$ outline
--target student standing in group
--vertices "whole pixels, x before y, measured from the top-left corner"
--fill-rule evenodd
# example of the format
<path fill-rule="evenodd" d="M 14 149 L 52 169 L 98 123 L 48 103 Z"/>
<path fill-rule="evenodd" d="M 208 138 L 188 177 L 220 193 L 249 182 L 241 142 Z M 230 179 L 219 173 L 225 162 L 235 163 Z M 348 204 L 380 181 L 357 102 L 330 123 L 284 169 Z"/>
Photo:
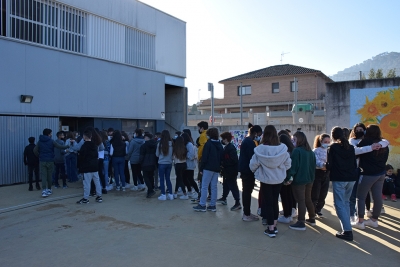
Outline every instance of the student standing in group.
<path fill-rule="evenodd" d="M 172 169 L 172 164 L 173 158 L 172 160 L 173 147 L 171 138 L 168 130 L 162 130 L 161 137 L 156 150 L 156 155 L 158 158 L 158 167 L 160 182 L 161 194 L 158 199 L 163 201 L 168 199 L 173 200 L 174 198 L 172 192 L 172 186 L 170 178 L 170 174 Z M 169 193 L 167 198 L 166 194 L 165 187 L 165 182 L 167 185 L 168 191 Z"/>
<path fill-rule="evenodd" d="M 278 222 L 285 223 L 289 224 L 293 218 L 297 216 L 297 204 L 294 198 L 292 188 L 291 182 L 290 181 L 289 169 L 286 173 L 286 178 L 281 189 L 280 194 L 283 210 L 281 214 L 283 215 L 278 218 Z M 294 147 L 289 134 L 282 134 L 278 136 L 281 143 L 287 145 L 289 157 L 294 149 Z M 279 132 L 285 131 L 284 129 Z"/>
<path fill-rule="evenodd" d="M 40 135 L 39 140 L 37 144 L 34 149 L 34 154 L 39 157 L 39 166 L 40 174 L 42 181 L 42 197 L 46 197 L 52 194 L 51 185 L 52 187 L 52 175 L 54 167 L 54 147 L 62 149 L 66 149 L 70 147 L 66 146 L 63 146 L 52 140 L 52 130 L 47 128 L 43 130 L 43 135 Z"/>
<path fill-rule="evenodd" d="M 254 154 L 250 161 L 250 168 L 255 174 L 255 178 L 261 182 L 262 198 L 262 205 L 261 209 L 262 213 L 262 217 L 266 219 L 267 229 L 263 232 L 270 237 L 275 237 L 278 231 L 276 227 L 279 211 L 278 199 L 282 184 L 286 177 L 286 172 L 291 166 L 291 160 L 289 154 L 287 153 L 288 149 L 286 145 L 280 143 L 276 129 L 273 125 L 267 125 L 264 130 L 262 139 L 259 146 L 254 149 Z"/>
<path fill-rule="evenodd" d="M 66 179 L 65 159 L 65 155 L 68 150 L 56 148 L 55 146 L 54 151 L 54 156 L 55 154 L 54 160 L 55 170 L 54 181 L 54 185 L 56 189 L 60 187 L 58 179 L 61 177 L 63 184 L 63 189 L 67 188 Z M 64 146 L 65 142 L 63 141 L 64 137 L 64 133 L 60 131 L 56 133 L 57 139 L 56 141 L 59 145 Z"/>
<path fill-rule="evenodd" d="M 154 190 L 157 191 L 159 190 L 159 180 L 158 163 L 158 157 L 157 159 L 156 168 L 154 172 L 155 173 L 154 178 Z M 154 139 L 157 143 L 157 145 L 159 141 L 161 136 L 161 132 L 156 132 L 156 135 L 155 133 Z"/>
<path fill-rule="evenodd" d="M 196 150 L 191 137 L 192 136 L 187 133 L 188 128 L 183 130 L 184 133 L 181 135 L 184 140 L 184 142 L 186 146 L 187 151 L 186 160 L 187 167 L 184 171 L 184 181 L 186 180 L 188 184 L 192 189 L 192 193 L 187 195 L 192 198 L 196 200 L 200 192 L 197 184 L 194 179 L 194 171 L 196 168 L 197 151 Z M 190 129 L 189 132 L 190 134 Z"/>
<path fill-rule="evenodd" d="M 327 151 L 327 161 L 325 166 L 330 172 L 330 179 L 332 183 L 334 203 L 336 213 L 340 221 L 342 227 L 342 231 L 336 233 L 336 237 L 349 241 L 353 241 L 353 235 L 350 220 L 350 207 L 349 203 L 352 190 L 358 175 L 357 170 L 357 166 L 354 147 L 350 145 L 348 141 L 344 135 L 344 131 L 339 127 L 333 127 L 331 134 L 333 140 L 333 144 L 331 144 Z"/>
<path fill-rule="evenodd" d="M 134 186 L 132 186 L 131 190 L 136 191 L 141 191 L 145 190 L 145 188 L 143 179 L 141 166 L 139 158 L 140 156 L 140 149 L 141 147 L 145 142 L 143 135 L 143 133 L 141 129 L 136 129 L 135 131 L 134 138 L 130 141 L 128 151 L 128 157 L 130 161 L 131 167 L 132 175 Z"/>
<path fill-rule="evenodd" d="M 145 143 L 140 147 L 139 160 L 140 165 L 143 172 L 143 177 L 147 187 L 147 198 L 151 197 L 155 194 L 154 185 L 155 187 L 154 180 L 154 172 L 156 168 L 157 160 L 156 153 L 157 145 L 157 141 L 153 139 L 153 137 L 150 133 L 146 133 L 144 136 Z"/>
<path fill-rule="evenodd" d="M 385 168 L 389 153 L 389 148 L 388 147 L 360 155 L 360 161 L 359 165 L 361 170 L 361 176 L 358 184 L 357 195 L 358 222 L 353 225 L 359 229 L 364 229 L 365 225 L 370 226 L 375 228 L 378 227 L 378 217 L 380 216 L 383 203 L 382 202 L 382 189 L 386 173 Z M 382 140 L 381 131 L 378 125 L 367 125 L 365 137 L 358 145 L 358 147 L 368 146 L 381 141 Z M 368 220 L 364 220 L 365 210 L 364 212 L 365 199 L 370 190 L 374 201 L 374 204 L 371 218 Z"/>
<path fill-rule="evenodd" d="M 208 129 L 208 123 L 204 121 L 202 121 L 197 124 L 198 128 L 198 131 L 200 135 L 198 139 L 198 145 L 197 143 L 198 153 L 198 166 L 201 166 L 201 162 L 203 149 L 206 142 L 208 141 L 206 132 Z M 200 182 L 200 186 L 201 188 L 202 175 L 199 171 L 198 174 L 198 181 Z M 201 194 L 201 190 L 197 200 L 198 201 L 200 201 Z"/>
<path fill-rule="evenodd" d="M 83 137 L 84 143 L 81 147 L 79 154 L 80 168 L 80 172 L 84 174 L 83 183 L 84 190 L 84 194 L 83 198 L 78 201 L 77 200 L 77 204 L 85 204 L 89 203 L 89 198 L 91 183 L 93 179 L 94 182 L 97 196 L 95 200 L 100 203 L 102 202 L 102 194 L 99 176 L 98 171 L 99 164 L 98 163 L 98 145 L 91 140 L 93 131 L 86 129 L 84 132 Z"/>
<path fill-rule="evenodd" d="M 33 191 L 33 174 L 35 174 L 35 178 L 36 188 L 37 190 L 41 190 L 39 182 L 39 158 L 34 154 L 35 142 L 35 137 L 29 137 L 28 139 L 29 145 L 25 147 L 24 152 L 24 164 L 29 167 L 28 168 L 29 191 Z"/>
<path fill-rule="evenodd" d="M 223 190 L 222 197 L 216 201 L 222 204 L 227 206 L 227 196 L 231 190 L 235 203 L 233 207 L 229 210 L 234 211 L 242 209 L 240 202 L 240 196 L 239 189 L 237 184 L 238 168 L 238 159 L 237 150 L 231 142 L 232 136 L 230 132 L 225 132 L 220 135 L 221 139 L 221 143 L 225 146 L 224 148 L 221 165 L 221 174 L 223 178 Z"/>
<path fill-rule="evenodd" d="M 103 188 L 104 189 L 108 191 L 112 190 L 113 188 L 114 187 L 110 184 L 109 183 L 109 174 L 108 174 L 110 159 L 110 149 L 111 145 L 109 139 L 108 141 L 107 133 L 104 131 L 100 131 L 100 136 L 102 140 L 104 147 L 104 152 L 103 171 L 102 169 L 103 175 L 101 176 L 100 174 L 100 181 Z M 105 179 L 103 180 L 102 181 L 102 176 Z M 101 171 L 100 169 L 99 172 Z"/>
<path fill-rule="evenodd" d="M 114 170 L 114 174 L 116 186 L 116 191 L 121 191 L 119 190 L 125 191 L 125 188 L 126 182 L 124 170 L 125 162 L 125 157 L 127 153 L 127 147 L 125 142 L 123 141 L 121 133 L 119 130 L 115 130 L 113 134 L 113 140 L 110 147 L 110 154 L 112 157 L 112 162 Z"/>
<path fill-rule="evenodd" d="M 187 200 L 188 196 L 186 191 L 186 187 L 184 184 L 184 171 L 186 170 L 187 166 L 186 160 L 187 154 L 187 150 L 184 142 L 184 138 L 180 136 L 178 136 L 175 140 L 174 144 L 173 153 L 173 157 L 175 165 L 176 183 L 175 187 L 174 198 L 177 198 L 178 188 L 180 187 L 182 190 L 183 195 L 179 197 L 181 198 L 179 199 Z"/>
<path fill-rule="evenodd" d="M 294 197 L 298 204 L 298 220 L 296 223 L 289 226 L 292 230 L 306 230 L 305 223 L 315 226 L 315 209 L 311 198 L 311 194 L 313 183 L 315 176 L 316 160 L 315 155 L 308 143 L 306 135 L 302 131 L 297 131 L 293 136 L 293 141 L 296 147 L 291 154 L 292 164 L 289 175 L 293 177 L 293 181 L 287 181 L 292 184 L 292 189 Z M 305 216 L 307 209 L 308 211 L 309 219 L 305 220 Z"/>
<path fill-rule="evenodd" d="M 327 156 L 327 150 L 330 144 L 331 140 L 329 135 L 324 133 L 315 137 L 314 143 L 314 147 L 313 151 L 315 155 L 316 159 L 316 163 L 315 178 L 313 185 L 311 194 L 313 203 L 315 208 L 316 215 L 320 218 L 324 217 L 321 211 L 325 204 L 325 199 L 328 193 L 329 187 L 329 172 L 326 168 Z"/>
<path fill-rule="evenodd" d="M 254 149 L 256 146 L 254 140 L 259 141 L 262 134 L 262 130 L 259 125 L 255 125 L 249 129 L 249 135 L 242 141 L 240 149 L 240 155 L 239 159 L 238 170 L 242 179 L 242 196 L 243 214 L 242 221 L 255 221 L 260 220 L 258 216 L 251 213 L 251 195 L 254 188 L 255 180 L 254 173 L 250 170 L 249 165 L 251 159 L 254 153 Z"/>
<path fill-rule="evenodd" d="M 126 156 L 125 154 L 124 172 L 126 183 L 126 188 L 129 188 L 130 186 L 130 175 L 131 177 L 129 170 L 129 157 L 128 152 Z M 128 150 L 129 147 L 129 142 L 130 142 L 128 134 L 125 131 L 121 131 L 122 139 L 125 143 Z M 143 178 L 142 179 L 143 181 Z"/>
<path fill-rule="evenodd" d="M 66 145 L 70 147 L 65 155 L 65 157 L 66 173 L 68 178 L 68 182 L 72 183 L 78 181 L 78 180 L 77 159 L 79 150 L 80 148 L 73 132 L 68 132 L 66 138 L 65 146 Z"/>
<path fill-rule="evenodd" d="M 371 145 L 360 147 L 358 146 L 359 142 L 363 139 L 366 131 L 366 126 L 362 123 L 356 123 L 353 128 L 350 135 L 350 141 L 349 139 L 350 144 L 354 146 L 356 156 L 376 150 L 387 147 L 389 144 L 388 140 L 383 139 L 379 142 Z M 354 184 L 352 193 L 350 199 L 350 206 L 351 222 L 355 224 L 358 220 L 358 217 L 356 215 L 356 194 L 358 186 L 358 178 L 355 184 Z M 368 216 L 371 215 L 370 210 L 370 196 L 368 193 L 366 196 L 365 203 Z M 357 163 L 359 166 L 359 159 L 357 159 Z"/>
<path fill-rule="evenodd" d="M 208 140 L 204 146 L 202 153 L 201 167 L 199 167 L 199 171 L 202 176 L 201 192 L 201 196 L 199 204 L 192 208 L 196 211 L 200 211 L 205 212 L 206 210 L 216 212 L 217 189 L 218 177 L 220 170 L 221 163 L 223 151 L 223 148 L 219 140 L 218 129 L 216 128 L 211 128 L 206 131 L 206 133 Z M 207 195 L 207 191 L 209 186 L 211 187 L 211 198 L 209 206 L 206 208 Z"/>

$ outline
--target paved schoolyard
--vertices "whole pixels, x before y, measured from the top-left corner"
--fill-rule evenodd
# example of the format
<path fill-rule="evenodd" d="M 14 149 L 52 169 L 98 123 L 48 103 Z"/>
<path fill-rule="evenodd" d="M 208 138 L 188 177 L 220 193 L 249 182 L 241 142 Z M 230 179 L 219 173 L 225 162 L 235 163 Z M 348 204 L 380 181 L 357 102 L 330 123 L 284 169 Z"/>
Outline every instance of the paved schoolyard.
<path fill-rule="evenodd" d="M 355 242 L 348 242 L 335 238 L 334 234 L 340 227 L 332 206 L 332 194 L 329 193 L 324 213 L 328 217 L 317 221 L 317 226 L 308 228 L 306 232 L 290 230 L 286 224 L 278 225 L 279 233 L 275 239 L 263 235 L 265 227 L 260 222 L 242 222 L 240 211 L 233 212 L 228 209 L 233 205 L 233 198 L 228 196 L 228 206 L 217 205 L 217 212 L 196 213 L 192 209 L 192 204 L 186 200 L 160 201 L 156 198 L 146 199 L 144 192 L 120 192 L 112 191 L 103 196 L 104 203 L 96 203 L 92 197 L 89 204 L 78 205 L 74 203 L 81 198 L 82 184 L 74 183 L 67 189 L 53 189 L 53 195 L 45 199 L 41 198 L 39 191 L 28 192 L 27 185 L 0 187 L 0 234 L 1 238 L 0 257 L 0 266 L 247 266 L 398 266 L 400 259 L 400 203 L 384 201 L 386 214 L 382 215 L 379 228 L 354 231 Z M 252 209 L 255 213 L 257 205 L 256 198 L 258 193 L 257 188 L 253 194 L 254 199 Z"/>

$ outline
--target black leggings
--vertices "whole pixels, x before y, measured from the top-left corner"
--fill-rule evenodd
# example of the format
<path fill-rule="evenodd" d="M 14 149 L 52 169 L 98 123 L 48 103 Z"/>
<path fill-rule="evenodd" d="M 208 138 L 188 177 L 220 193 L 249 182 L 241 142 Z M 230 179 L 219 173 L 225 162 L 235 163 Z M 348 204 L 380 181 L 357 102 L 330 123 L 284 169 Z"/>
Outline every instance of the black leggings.
<path fill-rule="evenodd" d="M 242 200 L 243 212 L 245 216 L 249 216 L 251 212 L 251 195 L 253 191 L 255 182 L 254 174 L 242 175 L 244 174 L 241 175 L 242 181 Z"/>
<path fill-rule="evenodd" d="M 262 193 L 262 205 L 261 210 L 262 214 L 261 214 L 263 218 L 267 219 L 267 224 L 270 226 L 274 225 L 274 221 L 278 219 L 279 213 L 279 206 L 278 202 L 280 190 L 282 186 L 282 184 L 269 184 L 261 183 Z"/>
<path fill-rule="evenodd" d="M 190 186 L 191 187 L 197 192 L 195 193 L 199 193 L 199 189 L 197 184 L 194 179 L 194 170 L 187 170 L 187 168 L 184 172 L 184 181 L 186 180 Z M 188 189 L 190 188 L 187 185 Z"/>
<path fill-rule="evenodd" d="M 184 179 L 183 177 L 185 169 L 186 171 L 187 166 L 186 162 L 182 162 L 184 163 L 175 163 L 176 185 L 175 183 L 175 194 L 178 190 L 178 187 L 181 187 L 184 194 L 186 194 L 186 189 L 184 183 Z"/>
<path fill-rule="evenodd" d="M 292 208 L 297 208 L 297 203 L 293 196 L 292 185 L 283 185 L 280 190 L 281 200 L 285 217 L 290 217 L 292 214 Z"/>

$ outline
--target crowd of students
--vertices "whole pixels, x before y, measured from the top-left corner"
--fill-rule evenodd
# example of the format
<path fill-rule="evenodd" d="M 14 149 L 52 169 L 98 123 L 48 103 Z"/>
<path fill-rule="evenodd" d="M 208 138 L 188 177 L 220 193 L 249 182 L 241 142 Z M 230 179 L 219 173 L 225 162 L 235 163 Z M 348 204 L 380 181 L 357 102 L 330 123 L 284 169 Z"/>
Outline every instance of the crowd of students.
<path fill-rule="evenodd" d="M 59 177 L 63 183 L 63 188 L 67 188 L 66 177 L 71 182 L 78 180 L 78 171 L 83 174 L 84 196 L 76 203 L 80 204 L 89 203 L 89 196 L 96 196 L 96 202 L 102 202 L 102 195 L 111 190 L 124 191 L 128 188 L 135 191 L 143 191 L 147 188 L 147 197 L 151 199 L 160 189 L 159 201 L 178 199 L 191 200 L 194 210 L 200 212 L 211 211 L 215 212 L 217 203 L 227 206 L 227 198 L 230 191 L 236 203 L 230 209 L 234 211 L 243 209 L 242 220 L 248 222 L 262 220 L 262 224 L 267 227 L 264 233 L 272 238 L 278 234 L 277 223 L 289 224 L 289 228 L 295 230 L 306 230 L 306 224 L 315 226 L 318 218 L 324 218 L 323 209 L 331 181 L 335 209 L 342 228 L 335 236 L 349 241 L 353 241 L 352 226 L 363 230 L 365 226 L 378 227 L 378 219 L 382 211 L 382 200 L 390 199 L 396 202 L 396 195 L 400 194 L 400 180 L 394 175 L 392 166 L 386 164 L 389 154 L 388 141 L 382 138 L 379 126 L 357 123 L 350 132 L 347 128 L 334 127 L 329 135 L 325 133 L 315 137 L 313 150 L 309 144 L 306 135 L 298 130 L 292 136 L 288 130 L 277 131 L 273 125 L 268 125 L 263 129 L 257 125 L 249 125 L 248 136 L 241 142 L 239 158 L 230 132 L 219 133 L 217 128 L 208 128 L 208 123 L 203 121 L 198 123 L 199 138 L 194 142 L 189 128 L 177 133 L 171 138 L 170 132 L 166 130 L 154 135 L 137 128 L 132 139 L 125 133 L 111 128 L 106 131 L 100 131 L 91 127 L 86 128 L 81 139 L 78 134 L 58 132 L 56 141 L 52 139 L 52 131 L 46 128 L 35 146 L 35 139 L 31 136 L 24 153 L 24 161 L 29 171 L 29 191 L 33 190 L 33 172 L 36 177 L 36 188 L 41 191 L 38 176 L 38 168 L 42 182 L 42 196 L 46 197 L 52 194 L 52 185 L 59 187 Z M 257 179 L 260 183 L 257 214 L 251 213 L 251 199 Z M 217 183 L 220 175 L 223 180 L 223 188 L 222 197 L 218 199 Z M 176 181 L 174 189 L 171 182 L 171 169 L 175 167 Z M 239 172 L 242 183 L 242 193 L 240 197 L 237 179 Z M 370 210 L 370 192 L 374 201 L 373 209 Z M 129 185 L 130 179 L 129 162 L 134 185 Z M 279 211 L 279 196 L 284 210 Z M 197 183 L 193 172 L 198 168 Z M 365 212 L 370 219 L 364 219 Z"/>

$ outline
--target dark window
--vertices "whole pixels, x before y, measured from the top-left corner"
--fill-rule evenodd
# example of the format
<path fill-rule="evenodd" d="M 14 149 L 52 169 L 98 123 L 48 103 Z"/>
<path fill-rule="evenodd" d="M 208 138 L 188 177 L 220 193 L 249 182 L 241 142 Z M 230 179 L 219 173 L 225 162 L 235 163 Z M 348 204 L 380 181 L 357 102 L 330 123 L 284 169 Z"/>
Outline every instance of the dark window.
<path fill-rule="evenodd" d="M 272 83 L 272 93 L 279 93 L 279 82 L 277 83 Z"/>
<path fill-rule="evenodd" d="M 0 35 L 2 36 L 6 36 L 6 0 L 1 0 L 0 5 Z"/>
<path fill-rule="evenodd" d="M 245 85 L 247 86 L 242 86 L 242 95 L 251 95 L 251 85 Z M 240 86 L 238 86 L 238 96 L 240 96 Z"/>
<path fill-rule="evenodd" d="M 291 81 L 290 84 L 290 92 L 295 92 L 295 85 L 294 81 Z"/>

